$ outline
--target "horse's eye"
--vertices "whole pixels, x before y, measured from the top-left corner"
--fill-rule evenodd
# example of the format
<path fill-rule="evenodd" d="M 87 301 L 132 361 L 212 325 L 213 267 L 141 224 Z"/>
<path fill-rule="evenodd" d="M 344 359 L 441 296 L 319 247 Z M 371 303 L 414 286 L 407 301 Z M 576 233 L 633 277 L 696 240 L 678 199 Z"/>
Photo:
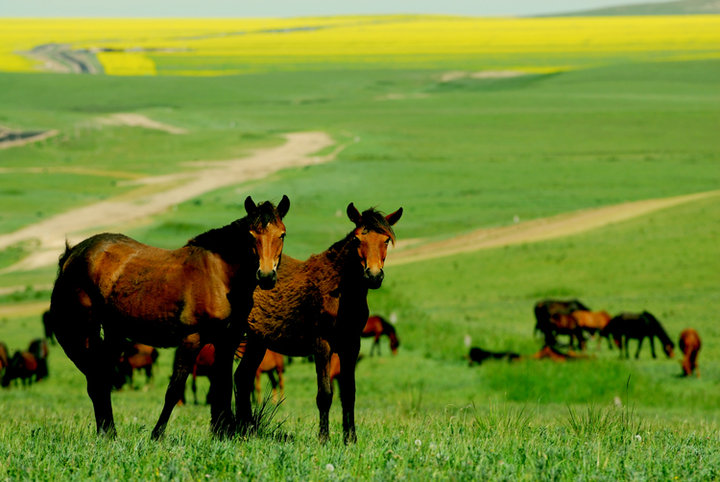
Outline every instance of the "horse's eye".
<path fill-rule="evenodd" d="M 391 241 L 389 237 L 388 240 L 387 238 L 384 242 L 385 245 L 388 245 L 390 242 Z"/>
<path fill-rule="evenodd" d="M 286 236 L 286 233 L 283 233 L 279 236 L 281 237 L 279 238 L 284 240 Z"/>

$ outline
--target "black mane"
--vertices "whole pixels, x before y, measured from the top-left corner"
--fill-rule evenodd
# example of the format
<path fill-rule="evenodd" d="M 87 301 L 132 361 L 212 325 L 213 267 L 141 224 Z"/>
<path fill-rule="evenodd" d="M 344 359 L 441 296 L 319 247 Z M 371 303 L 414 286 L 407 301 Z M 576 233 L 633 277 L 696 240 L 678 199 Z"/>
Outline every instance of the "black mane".
<path fill-rule="evenodd" d="M 253 212 L 223 227 L 212 229 L 196 236 L 187 242 L 185 246 L 196 246 L 219 254 L 229 261 L 239 255 L 243 247 L 249 247 L 252 239 L 249 232 L 253 230 L 261 230 L 271 223 L 276 222 L 279 218 L 276 208 L 271 202 L 265 201 L 257 206 Z"/>

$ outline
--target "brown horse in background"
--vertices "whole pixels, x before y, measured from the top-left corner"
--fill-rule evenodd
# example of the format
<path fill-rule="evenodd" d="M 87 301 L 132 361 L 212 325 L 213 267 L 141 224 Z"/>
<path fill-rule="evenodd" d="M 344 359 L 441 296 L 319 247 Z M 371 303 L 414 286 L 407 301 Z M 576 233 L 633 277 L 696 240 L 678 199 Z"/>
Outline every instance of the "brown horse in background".
<path fill-rule="evenodd" d="M 136 370 L 140 370 L 145 371 L 147 383 L 151 381 L 153 377 L 153 367 L 159 355 L 158 350 L 152 346 L 136 343 L 127 343 L 124 347 L 121 352 L 115 368 L 116 372 L 116 378 L 113 383 L 115 388 L 119 389 L 127 383 L 133 388 L 133 375 Z"/>
<path fill-rule="evenodd" d="M 605 311 L 598 311 L 596 312 L 584 310 L 576 310 L 571 313 L 572 317 L 574 318 L 581 329 L 593 336 L 602 330 L 609 322 L 611 318 L 610 314 Z M 608 344 L 611 349 L 612 347 L 612 343 L 608 338 Z M 598 338 L 598 349 L 599 345 L 600 340 Z"/>
<path fill-rule="evenodd" d="M 0 376 L 1 378 L 9 364 L 9 354 L 8 349 L 6 344 L 0 341 Z"/>
<path fill-rule="evenodd" d="M 38 362 L 36 356 L 27 351 L 15 351 L 13 355 L 9 360 L 8 365 L 4 373 L 0 384 L 4 387 L 8 387 L 15 380 L 20 380 L 23 386 L 29 386 L 37 379 Z"/>
<path fill-rule="evenodd" d="M 697 363 L 697 358 L 701 345 L 701 341 L 697 331 L 691 328 L 688 328 L 681 332 L 679 340 L 679 346 L 684 354 L 684 357 L 682 362 L 683 374 L 685 376 L 689 376 L 694 372 L 699 379 L 700 373 Z"/>
<path fill-rule="evenodd" d="M 31 341 L 28 348 L 28 352 L 34 355 L 38 365 L 36 372 L 36 381 L 39 381 L 48 377 L 49 375 L 47 360 L 49 353 L 49 348 L 46 339 L 42 338 L 38 338 Z"/>
<path fill-rule="evenodd" d="M 569 347 L 573 348 L 576 342 L 579 349 L 584 351 L 586 342 L 582 334 L 582 329 L 575 317 L 571 314 L 559 313 L 554 313 L 550 318 L 550 323 L 553 327 L 553 331 L 554 335 L 564 334 L 569 335 Z M 552 345 L 544 345 L 548 347 Z"/>
<path fill-rule="evenodd" d="M 187 376 L 201 346 L 209 341 L 216 346 L 216 361 L 213 376 L 215 394 L 211 411 L 211 427 L 215 434 L 228 434 L 235 428 L 231 407 L 233 354 L 240 341 L 252 303 L 252 294 L 257 285 L 266 290 L 274 286 L 286 229 L 282 221 L 289 208 L 289 200 L 285 195 L 276 208 L 270 201 L 256 205 L 249 195 L 245 201 L 246 216 L 224 227 L 208 231 L 192 239 L 181 249 L 167 250 L 145 245 L 121 234 L 102 234 L 86 239 L 74 247 L 67 246 L 59 261 L 59 272 L 51 297 L 50 319 L 56 338 L 68 356 L 86 377 L 88 393 L 93 403 L 98 433 L 116 435 L 111 400 L 112 366 L 117 359 L 121 343 L 126 340 L 159 347 L 184 346 L 183 356 L 177 358 L 166 394 L 164 408 L 151 435 L 155 440 L 163 434 L 173 408 L 181 398 Z"/>
<path fill-rule="evenodd" d="M 258 403 L 261 401 L 261 374 L 266 373 L 272 385 L 273 399 L 276 400 L 276 390 L 279 385 L 281 396 L 284 394 L 284 357 L 277 353 L 267 350 L 263 359 L 257 370 L 255 379 L 256 399 Z M 197 386 L 196 381 L 197 377 L 202 376 L 210 377 L 211 372 L 215 361 L 215 347 L 211 344 L 207 344 L 201 348 L 198 354 L 192 370 L 192 378 L 191 389 L 193 393 L 194 400 L 194 404 L 198 405 L 197 396 Z M 235 353 L 235 358 L 239 360 L 243 357 L 245 350 L 245 342 L 240 344 Z M 206 403 L 210 404 L 212 397 L 212 384 L 206 398 Z M 277 374 L 278 378 L 276 381 L 274 374 Z M 184 403 L 185 399 L 183 394 L 182 402 Z M 178 348 L 178 353 L 183 348 Z"/>
<path fill-rule="evenodd" d="M 536 303 L 534 307 L 534 314 L 536 318 L 535 332 L 541 332 L 544 337 L 544 346 L 553 346 L 557 344 L 557 340 L 556 335 L 559 334 L 552 318 L 555 315 L 569 315 L 578 310 L 591 311 L 588 307 L 576 299 L 566 300 L 558 300 L 546 299 Z M 572 336 L 579 340 L 583 338 L 581 328 L 577 327 L 572 332 L 570 341 L 572 342 Z M 561 328 L 564 334 L 568 334 L 568 332 Z"/>
<path fill-rule="evenodd" d="M 336 352 L 344 370 L 339 381 L 343 418 L 343 434 L 345 443 L 357 441 L 354 415 L 355 397 L 355 368 L 360 348 L 360 336 L 369 316 L 367 301 L 368 290 L 380 287 L 384 276 L 383 269 L 388 244 L 396 240 L 392 227 L 402 216 L 402 207 L 387 217 L 371 208 L 361 214 L 351 202 L 347 208 L 347 215 L 356 226 L 349 234 L 322 253 L 303 261 L 284 256 L 279 269 L 279 279 L 275 289 L 254 292 L 255 303 L 248 320 L 249 329 L 245 355 L 235 373 L 236 415 L 244 428 L 251 423 L 250 389 L 252 380 L 267 348 L 289 356 L 315 356 L 318 390 L 316 399 L 319 412 L 319 439 L 326 442 L 329 437 L 329 413 L 334 390 L 329 378 L 331 355 Z"/>
<path fill-rule="evenodd" d="M 377 348 L 378 355 L 380 355 L 380 349 L 379 340 L 382 335 L 388 336 L 390 343 L 390 348 L 393 355 L 396 355 L 400 343 L 394 327 L 389 322 L 379 315 L 375 315 L 369 317 L 361 334 L 362 338 L 375 337 L 370 352 L 371 357 Z"/>
<path fill-rule="evenodd" d="M 663 350 L 668 358 L 672 358 L 673 354 L 674 344 L 656 317 L 647 311 L 640 313 L 622 313 L 612 318 L 600 333 L 601 336 L 608 337 L 612 336 L 614 340 L 620 349 L 620 357 L 622 357 L 623 347 L 625 351 L 625 358 L 629 358 L 629 339 L 633 338 L 638 340 L 638 347 L 635 356 L 637 360 L 644 338 L 648 337 L 650 341 L 651 353 L 653 358 L 656 358 L 654 343 L 654 338 L 657 337 L 661 341 Z"/>

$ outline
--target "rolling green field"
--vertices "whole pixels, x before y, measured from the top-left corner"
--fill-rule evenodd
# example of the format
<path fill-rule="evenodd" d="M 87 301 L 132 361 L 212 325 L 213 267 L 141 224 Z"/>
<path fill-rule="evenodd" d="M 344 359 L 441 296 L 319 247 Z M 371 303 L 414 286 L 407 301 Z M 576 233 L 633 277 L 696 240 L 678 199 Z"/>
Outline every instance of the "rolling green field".
<path fill-rule="evenodd" d="M 396 315 L 401 347 L 397 357 L 390 356 L 384 339 L 382 357 L 370 357 L 367 342 L 358 369 L 358 445 L 342 445 L 339 399 L 331 412 L 331 442 L 318 444 L 314 367 L 297 359 L 286 371 L 286 397 L 273 421 L 283 425 L 261 436 L 218 441 L 209 435 L 209 407 L 189 405 L 176 408 L 165 439 L 155 445 L 148 437 L 160 410 L 173 353 L 162 349 L 154 382 L 114 394 L 118 440 L 98 440 L 83 378 L 57 346 L 51 347 L 49 379 L 32 387 L 0 390 L 0 477 L 11 479 L 359 479 L 704 480 L 720 478 L 720 358 L 718 318 L 720 269 L 720 201 L 712 197 L 557 240 L 480 251 L 389 267 L 383 287 L 370 295 L 371 312 Z M 228 77 L 120 77 L 40 74 L 0 74 L 0 125 L 29 130 L 59 129 L 59 135 L 38 143 L 0 151 L 0 235 L 94 201 L 134 195 L 124 179 L 186 170 L 186 161 L 234 159 L 259 148 L 280 144 L 286 132 L 325 131 L 345 147 L 333 162 L 280 172 L 266 179 L 214 191 L 150 219 L 114 228 L 149 244 L 175 248 L 196 234 L 243 216 L 243 198 L 279 200 L 286 193 L 291 199 L 285 252 L 300 259 L 325 249 L 353 227 L 342 213 L 349 202 L 390 212 L 402 206 L 406 213 L 395 228 L 399 240 L 442 241 L 478 228 L 503 226 L 586 208 L 714 190 L 720 188 L 720 61 L 629 63 L 621 60 L 599 68 L 510 78 L 441 80 L 446 70 L 339 70 L 278 72 Z M 529 359 L 467 367 L 465 337 L 485 349 L 534 354 L 542 342 L 533 336 L 533 302 L 546 297 L 577 297 L 594 309 L 653 312 L 675 341 L 683 328 L 695 327 L 704 341 L 700 357 L 701 378 L 681 379 L 678 359 L 651 359 L 646 341 L 639 360 L 619 360 L 617 351 L 590 342 L 587 359 L 562 364 Z M 39 313 L 10 310 L 48 300 L 55 267 L 0 273 L 0 288 L 25 287 L 22 291 L 0 295 L 0 339 L 15 350 L 41 334 Z M 126 126 L 101 126 L 96 119 L 118 112 L 133 112 L 189 131 L 185 136 Z M 32 248 L 19 244 L 0 252 L 0 270 L 10 267 Z"/>

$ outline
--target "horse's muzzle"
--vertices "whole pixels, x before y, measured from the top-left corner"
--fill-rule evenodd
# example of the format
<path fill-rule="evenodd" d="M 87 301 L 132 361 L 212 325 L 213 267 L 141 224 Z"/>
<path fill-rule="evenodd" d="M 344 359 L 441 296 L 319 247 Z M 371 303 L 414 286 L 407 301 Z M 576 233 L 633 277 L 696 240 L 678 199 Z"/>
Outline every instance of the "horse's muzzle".
<path fill-rule="evenodd" d="M 273 269 L 270 273 L 266 273 L 259 269 L 256 273 L 256 277 L 258 284 L 259 288 L 266 290 L 274 288 L 277 281 L 277 271 Z"/>
<path fill-rule="evenodd" d="M 384 277 L 384 273 L 382 269 L 375 273 L 372 273 L 370 269 L 366 269 L 364 272 L 364 278 L 369 289 L 377 289 L 381 287 Z"/>

